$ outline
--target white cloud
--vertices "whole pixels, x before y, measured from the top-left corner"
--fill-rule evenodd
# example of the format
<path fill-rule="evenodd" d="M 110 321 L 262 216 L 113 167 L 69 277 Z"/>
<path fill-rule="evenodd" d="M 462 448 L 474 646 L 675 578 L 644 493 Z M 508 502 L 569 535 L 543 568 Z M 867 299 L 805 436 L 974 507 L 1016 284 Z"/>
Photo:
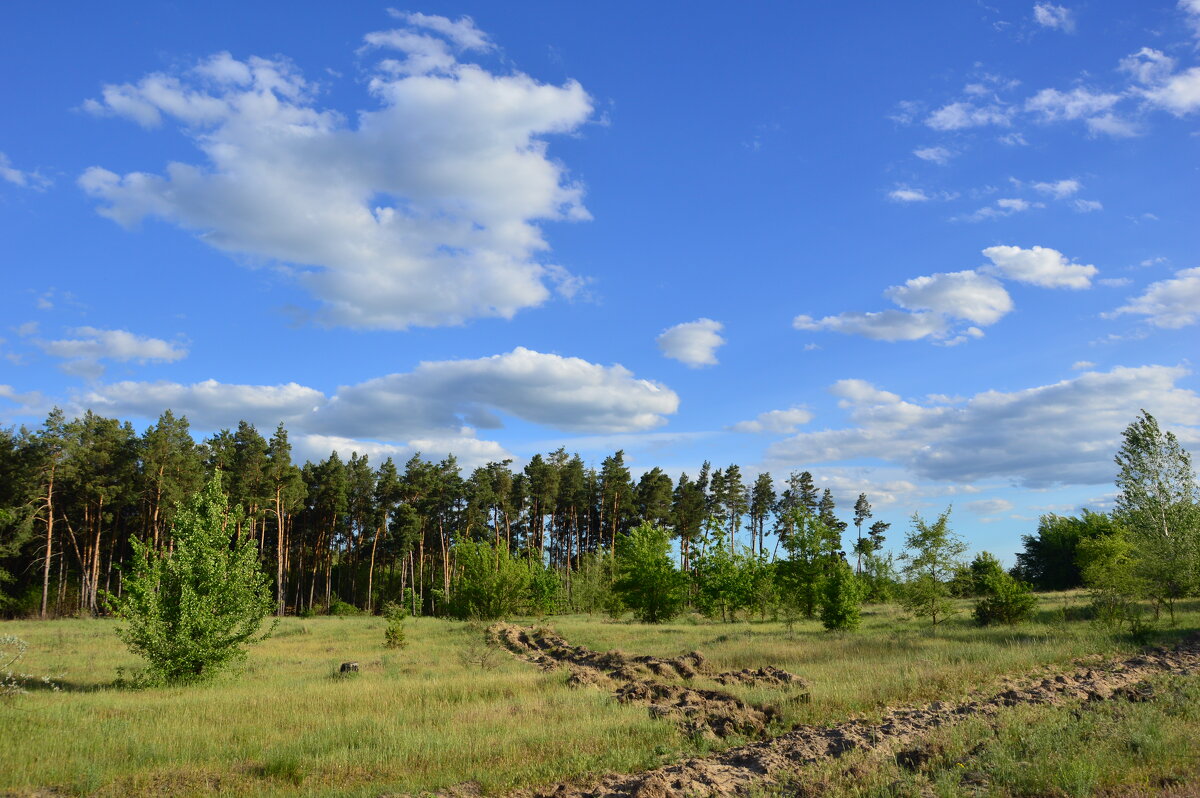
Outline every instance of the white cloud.
<path fill-rule="evenodd" d="M 925 120 L 925 124 L 934 130 L 949 131 L 991 125 L 1008 126 L 1011 121 L 1011 109 L 994 104 L 980 107 L 972 103 L 960 101 L 948 104 L 932 112 Z"/>
<path fill-rule="evenodd" d="M 171 382 L 121 382 L 96 386 L 75 396 L 72 406 L 79 412 L 87 408 L 118 417 L 156 418 L 165 408 L 187 416 L 200 429 L 230 426 L 243 419 L 270 429 L 282 420 L 298 435 L 322 436 L 320 440 L 371 441 L 392 446 L 397 440 L 424 450 L 433 450 L 421 441 L 455 441 L 474 436 L 473 428 L 502 428 L 501 412 L 535 424 L 571 431 L 594 432 L 639 432 L 660 426 L 678 407 L 678 396 L 663 385 L 636 378 L 620 365 L 602 366 L 587 361 L 518 348 L 509 353 L 476 359 L 424 362 L 408 373 L 393 374 L 337 389 L 332 396 L 294 382 L 281 385 L 236 385 L 209 380 L 189 385 Z"/>
<path fill-rule="evenodd" d="M 1086 370 L 1094 368 L 1097 365 L 1093 362 L 1084 360 L 1076 361 L 1071 367 L 1072 370 Z"/>
<path fill-rule="evenodd" d="M 1119 278 L 1104 278 L 1097 280 L 1098 284 L 1110 287 L 1122 287 L 1131 284 L 1132 280 L 1127 277 L 1121 277 Z"/>
<path fill-rule="evenodd" d="M 1200 67 L 1193 67 L 1170 77 L 1157 87 L 1143 92 L 1146 99 L 1154 105 L 1168 111 L 1176 116 L 1182 116 L 1200 109 Z"/>
<path fill-rule="evenodd" d="M 588 219 L 581 186 L 570 181 L 562 164 L 547 155 L 546 136 L 576 132 L 592 115 L 592 100 L 577 82 L 549 86 L 515 70 L 501 75 L 459 60 L 455 51 L 488 49 L 491 45 L 470 21 L 415 14 L 397 14 L 409 26 L 367 35 L 366 52 L 394 49 L 406 58 L 380 60 L 368 88 L 377 105 L 347 118 L 316 105 L 316 90 L 288 61 L 216 55 L 182 75 L 151 74 L 135 84 L 105 86 L 101 98 L 84 104 L 92 112 L 127 117 L 149 128 L 175 119 L 207 159 L 201 164 L 170 163 L 162 175 L 134 172 L 121 176 L 100 167 L 89 168 L 78 183 L 101 204 L 100 213 L 126 226 L 153 215 L 197 233 L 207 244 L 230 253 L 287 264 L 287 273 L 320 303 L 314 317 L 323 323 L 388 329 L 456 324 L 475 317 L 507 317 L 546 301 L 568 272 L 543 259 L 548 247 L 541 228 L 542 221 Z"/>
<path fill-rule="evenodd" d="M 1091 287 L 1091 280 L 1099 271 L 1095 266 L 1073 263 L 1057 250 L 1039 246 L 1024 249 L 1016 246 L 992 246 L 981 252 L 993 262 L 985 270 L 1008 279 L 1048 288 L 1085 289 Z"/>
<path fill-rule="evenodd" d="M 497 428 L 503 425 L 496 412 L 509 414 L 529 422 L 568 431 L 597 432 L 626 432 L 650 430 L 661 425 L 678 409 L 678 395 L 661 384 L 637 378 L 621 365 L 603 366 L 580 359 L 542 353 L 519 347 L 506 354 L 468 360 L 423 362 L 411 372 L 391 375 L 339 388 L 333 399 L 315 415 L 310 431 L 354 437 L 406 438 L 433 430 L 456 429 L 464 425 L 480 428 Z"/>
<path fill-rule="evenodd" d="M 964 217 L 955 217 L 974 222 L 1005 217 L 1030 210 L 1044 208 L 1044 204 L 1039 202 L 1033 202 L 1020 198 L 1000 198 L 995 201 L 994 205 L 981 208 Z"/>
<path fill-rule="evenodd" d="M 966 503 L 965 508 L 971 512 L 980 515 L 995 515 L 1012 510 L 1014 505 L 1011 501 L 1004 499 L 995 498 L 974 501 Z"/>
<path fill-rule="evenodd" d="M 1115 471 L 1112 458 L 1120 444 L 1122 431 L 1144 407 L 1187 443 L 1200 440 L 1200 396 L 1175 384 L 1190 373 L 1183 367 L 1152 366 L 1116 368 L 1107 373 L 1089 372 L 1061 382 L 1012 392 L 986 391 L 957 406 L 919 404 L 907 401 L 859 402 L 849 408 L 850 427 L 799 434 L 769 446 L 765 459 L 775 466 L 879 459 L 908 469 L 922 478 L 967 483 L 991 478 L 1006 479 L 1033 489 L 1061 484 L 1101 484 L 1111 482 Z"/>
<path fill-rule="evenodd" d="M 101 360 L 124 362 L 136 361 L 141 364 L 155 362 L 166 363 L 178 361 L 186 357 L 189 351 L 183 345 L 156 338 L 140 336 L 124 330 L 109 330 L 85 326 L 69 330 L 70 334 L 78 337 L 52 340 L 35 340 L 35 344 L 46 353 L 67 360 L 59 368 L 67 374 L 87 379 L 98 379 L 106 369 Z"/>
<path fill-rule="evenodd" d="M 42 191 L 52 185 L 52 181 L 44 177 L 37 171 L 30 172 L 20 170 L 13 166 L 9 158 L 4 152 L 0 152 L 0 179 L 17 186 L 25 188 L 30 188 L 37 191 Z"/>
<path fill-rule="evenodd" d="M 155 362 L 173 362 L 187 357 L 188 349 L 161 339 L 141 336 L 122 330 L 108 330 L 85 326 L 72 329 L 69 334 L 79 336 L 75 338 L 44 341 L 38 341 L 37 345 L 48 354 L 58 357 L 97 360 L 104 359 L 122 362 L 135 361 L 140 363 Z"/>
<path fill-rule="evenodd" d="M 798 315 L 793 321 L 793 328 L 801 330 L 828 331 L 861 336 L 872 339 L 892 342 L 897 341 L 910 341 L 943 334 L 947 326 L 945 318 L 933 313 L 912 313 L 896 310 L 887 310 L 876 312 L 847 312 L 818 319 L 805 315 Z"/>
<path fill-rule="evenodd" d="M 1149 85 L 1160 84 L 1174 71 L 1176 61 L 1155 48 L 1143 47 L 1137 52 L 1122 59 L 1119 64 L 1119 69 L 1127 73 L 1137 82 Z"/>
<path fill-rule="evenodd" d="M 1039 2 L 1034 4 L 1034 19 L 1040 25 L 1048 28 L 1061 30 L 1068 33 L 1073 32 L 1075 28 L 1074 16 L 1071 10 L 1065 7 L 1046 2 Z"/>
<path fill-rule="evenodd" d="M 923 160 L 939 164 L 944 165 L 958 154 L 942 146 L 932 146 L 913 150 L 913 154 L 917 157 Z"/>
<path fill-rule="evenodd" d="M 1037 182 L 1033 184 L 1033 188 L 1039 192 L 1050 195 L 1057 199 L 1062 199 L 1077 193 L 1082 186 L 1077 180 L 1071 179 L 1065 179 L 1053 182 Z"/>
<path fill-rule="evenodd" d="M 101 414 L 123 417 L 157 418 L 165 409 L 172 409 L 178 415 L 186 415 L 195 426 L 203 430 L 235 425 L 239 420 L 247 420 L 262 428 L 272 428 L 281 421 L 299 422 L 327 400 L 321 392 L 293 382 L 279 385 L 228 384 L 211 379 L 189 385 L 166 381 L 149 382 L 125 381 L 98 386 L 77 396 L 74 403 L 77 413 L 89 408 Z"/>
<path fill-rule="evenodd" d="M 664 356 L 680 361 L 693 368 L 718 364 L 715 350 L 726 342 L 720 334 L 724 324 L 710 319 L 702 318 L 695 321 L 675 325 L 662 332 L 656 339 L 658 347 Z"/>
<path fill-rule="evenodd" d="M 1131 138 L 1141 135 L 1142 129 L 1132 121 L 1108 113 L 1087 119 L 1085 123 L 1090 133 L 1095 134 L 1104 134 L 1116 138 Z"/>
<path fill-rule="evenodd" d="M 1200 0 L 1179 0 L 1178 7 L 1183 11 L 1187 18 L 1188 23 L 1193 29 L 1197 37 L 1200 38 Z"/>
<path fill-rule="evenodd" d="M 438 460 L 454 454 L 460 468 L 467 471 L 484 464 L 516 458 L 498 442 L 476 438 L 474 431 L 465 427 L 459 434 L 428 438 L 417 438 L 401 443 L 391 443 L 334 436 L 308 434 L 292 437 L 294 456 L 300 460 L 324 460 L 335 450 L 344 461 L 353 453 L 368 456 L 372 462 L 377 464 L 389 457 L 400 463 L 417 454 L 428 460 Z"/>
<path fill-rule="evenodd" d="M 839 407 L 846 407 L 865 404 L 896 404 L 901 402 L 901 397 L 894 393 L 880 389 L 867 381 L 855 378 L 838 380 L 829 388 L 829 392 L 835 396 L 839 397 Z"/>
<path fill-rule="evenodd" d="M 1197 323 L 1200 318 L 1200 267 L 1178 271 L 1173 278 L 1153 283 L 1140 295 L 1115 311 L 1113 315 L 1124 314 L 1134 314 L 1146 316 L 1149 323 L 1160 328 L 1177 329 Z"/>
<path fill-rule="evenodd" d="M 1109 110 L 1121 99 L 1119 94 L 1105 93 L 1095 93 L 1079 86 L 1068 92 L 1062 92 L 1051 88 L 1043 89 L 1026 101 L 1024 110 L 1039 114 L 1043 121 L 1049 122 L 1078 119 L 1093 116 Z"/>
<path fill-rule="evenodd" d="M 798 427 L 808 423 L 813 418 L 813 414 L 804 407 L 793 407 L 786 410 L 774 410 L 761 413 L 754 420 L 738 422 L 731 427 L 732 431 L 747 433 L 766 433 L 789 434 L 794 433 Z"/>
<path fill-rule="evenodd" d="M 984 325 L 993 324 L 1013 309 L 1012 300 L 1001 284 L 993 279 L 970 270 L 950 273 L 938 273 L 911 279 L 901 286 L 892 286 L 885 291 L 885 295 L 900 307 L 912 311 L 930 311 Z"/>
<path fill-rule="evenodd" d="M 901 187 L 891 191 L 888 196 L 895 201 L 908 203 L 911 202 L 923 202 L 932 199 L 922 190 L 905 187 Z"/>
<path fill-rule="evenodd" d="M 1080 213 L 1088 213 L 1103 210 L 1103 204 L 1099 201 L 1095 200 L 1075 199 L 1072 204 L 1075 210 Z"/>

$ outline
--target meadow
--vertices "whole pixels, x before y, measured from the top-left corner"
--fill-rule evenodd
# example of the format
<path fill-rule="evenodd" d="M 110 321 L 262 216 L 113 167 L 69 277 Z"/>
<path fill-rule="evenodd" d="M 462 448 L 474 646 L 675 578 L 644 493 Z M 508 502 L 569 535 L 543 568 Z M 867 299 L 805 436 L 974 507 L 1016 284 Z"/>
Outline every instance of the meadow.
<path fill-rule="evenodd" d="M 386 795 L 444 792 L 499 794 L 609 771 L 636 772 L 745 741 L 736 737 L 715 741 L 684 736 L 674 724 L 650 717 L 644 706 L 617 703 L 602 689 L 568 687 L 565 671 L 542 671 L 485 642 L 485 626 L 430 618 L 408 619 L 406 648 L 386 649 L 382 617 L 286 618 L 237 671 L 197 687 L 136 687 L 140 661 L 123 649 L 110 620 L 11 621 L 0 624 L 0 635 L 15 635 L 30 643 L 22 671 L 55 675 L 60 691 L 39 688 L 0 703 L 5 739 L 0 794 L 159 795 Z M 867 607 L 860 632 L 830 634 L 817 623 L 749 620 L 721 624 L 690 615 L 670 624 L 648 625 L 583 614 L 523 622 L 550 626 L 570 642 L 596 650 L 669 656 L 698 649 L 718 671 L 774 665 L 809 681 L 811 703 L 785 703 L 777 732 L 794 723 L 831 724 L 855 715 L 869 717 L 889 707 L 955 699 L 998 687 L 1006 676 L 1039 673 L 1136 651 L 1139 643 L 1078 618 L 1087 597 L 1071 593 L 1044 595 L 1035 620 L 1018 626 L 977 628 L 965 611 L 934 630 L 888 606 Z M 1200 763 L 1184 754 L 1200 729 L 1200 694 L 1192 677 L 1171 677 L 1169 705 L 1152 702 L 1097 709 L 1082 720 L 1063 707 L 1015 708 L 998 729 L 967 724 L 934 736 L 935 754 L 915 770 L 863 754 L 815 768 L 803 787 L 824 794 L 983 794 L 965 773 L 988 772 L 986 795 L 1084 795 L 1124 785 L 1137 790 L 1165 777 L 1167 786 L 1200 777 Z M 1169 643 L 1200 627 L 1200 603 L 1190 602 L 1158 639 Z M 727 687 L 752 704 L 776 703 L 780 697 L 771 687 Z M 359 662 L 358 674 L 340 675 L 343 661 Z"/>

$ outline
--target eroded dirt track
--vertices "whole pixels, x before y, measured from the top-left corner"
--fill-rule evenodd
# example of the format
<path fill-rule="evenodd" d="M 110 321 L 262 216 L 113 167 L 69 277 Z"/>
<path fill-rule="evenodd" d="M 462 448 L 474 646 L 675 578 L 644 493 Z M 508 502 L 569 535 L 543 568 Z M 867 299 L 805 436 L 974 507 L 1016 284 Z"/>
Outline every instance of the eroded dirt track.
<path fill-rule="evenodd" d="M 802 767 L 854 751 L 897 747 L 915 740 L 937 728 L 958 723 L 969 718 L 989 718 L 1010 706 L 1058 704 L 1073 700 L 1097 701 L 1118 698 L 1143 701 L 1149 688 L 1144 679 L 1169 672 L 1189 674 L 1200 672 L 1200 638 L 1171 649 L 1157 649 L 1140 655 L 1045 678 L 1009 682 L 1005 689 L 989 697 L 957 703 L 943 702 L 888 711 L 878 723 L 855 719 L 831 727 L 801 726 L 772 739 L 740 746 L 707 757 L 691 759 L 640 774 L 601 776 L 586 784 L 566 783 L 519 793 L 528 798 L 602 798 L 609 796 L 640 798 L 682 798 L 686 796 L 732 796 L 793 779 Z M 501 624 L 493 628 L 497 640 L 522 657 L 546 667 L 557 667 L 560 662 L 591 670 L 605 670 L 600 661 L 624 660 L 610 670 L 618 670 L 634 659 L 654 673 L 648 662 L 614 653 L 600 654 L 567 644 L 555 635 Z M 674 668 L 671 660 L 650 659 L 659 667 Z M 699 654 L 690 654 L 685 659 L 704 664 Z"/>
<path fill-rule="evenodd" d="M 618 651 L 596 652 L 581 646 L 573 646 L 551 631 L 497 623 L 489 629 L 490 638 L 518 656 L 546 670 L 565 667 L 569 670 L 568 684 L 572 686 L 592 685 L 610 691 L 619 702 L 645 704 L 651 715 L 678 722 L 685 733 L 714 739 L 739 734 L 755 738 L 765 734 L 770 723 L 778 718 L 780 712 L 772 706 L 753 706 L 724 691 L 700 688 L 690 684 L 693 679 L 703 676 L 723 685 L 767 685 L 777 688 L 788 688 L 793 700 L 806 700 L 806 682 L 795 675 L 773 667 L 713 674 L 700 652 L 692 652 L 670 659 L 647 656 L 629 656 Z"/>

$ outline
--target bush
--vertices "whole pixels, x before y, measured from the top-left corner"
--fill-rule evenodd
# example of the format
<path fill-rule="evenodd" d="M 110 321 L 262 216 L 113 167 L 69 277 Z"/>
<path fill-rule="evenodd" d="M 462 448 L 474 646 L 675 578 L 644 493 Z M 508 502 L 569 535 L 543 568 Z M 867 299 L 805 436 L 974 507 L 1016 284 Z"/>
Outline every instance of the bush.
<path fill-rule="evenodd" d="M 861 622 L 860 611 L 862 596 L 862 590 L 858 580 L 846 560 L 839 560 L 832 573 L 824 582 L 821 599 L 820 617 L 826 630 L 833 631 L 851 631 L 857 629 Z"/>
<path fill-rule="evenodd" d="M 363 614 L 362 610 L 340 599 L 334 599 L 328 609 L 327 614 L 333 616 L 338 616 L 342 617 L 355 616 Z"/>
<path fill-rule="evenodd" d="M 171 530 L 176 545 L 172 554 L 154 549 L 132 538 L 131 571 L 124 580 L 124 597 L 108 601 L 112 610 L 128 623 L 116 632 L 132 651 L 148 659 L 151 674 L 174 684 L 201 680 L 245 656 L 244 646 L 267 637 L 258 633 L 264 618 L 276 608 L 268 579 L 259 566 L 256 547 L 249 536 L 232 543 L 229 530 L 236 528 L 241 514 L 240 506 L 230 510 L 217 473 L 202 490 L 179 509 Z"/>
<path fill-rule="evenodd" d="M 974 615 L 976 622 L 983 626 L 1000 623 L 1012 625 L 1027 620 L 1037 606 L 1037 600 L 1028 584 L 1020 581 L 1000 570 L 983 578 L 982 583 L 978 586 L 981 597 L 974 607 Z"/>

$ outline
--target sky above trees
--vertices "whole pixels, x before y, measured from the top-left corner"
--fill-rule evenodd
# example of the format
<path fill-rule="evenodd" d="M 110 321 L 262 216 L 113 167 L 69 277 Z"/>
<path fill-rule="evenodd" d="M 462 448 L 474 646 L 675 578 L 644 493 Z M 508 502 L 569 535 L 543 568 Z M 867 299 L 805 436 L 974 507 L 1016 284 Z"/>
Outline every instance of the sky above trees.
<path fill-rule="evenodd" d="M 456 454 L 466 466 L 567 446 L 594 463 L 621 447 L 633 471 L 740 463 L 746 477 L 808 468 L 848 514 L 861 491 L 889 521 L 954 505 L 953 525 L 975 546 L 1010 556 L 1041 513 L 1109 506 L 1121 432 L 1143 407 L 1192 449 L 1200 439 L 1196 369 L 1200 292 L 1197 136 L 1200 132 L 1200 2 L 935 3 L 882 4 L 852 15 L 843 7 L 437 2 L 410 8 L 309 3 L 79 6 L 68 15 L 46 4 L 12 3 L 0 13 L 0 229 L 5 285 L 0 297 L 0 424 L 37 424 L 53 405 L 150 423 L 168 406 L 205 433 L 249 419 L 266 432 L 286 422 L 299 456 Z"/>

